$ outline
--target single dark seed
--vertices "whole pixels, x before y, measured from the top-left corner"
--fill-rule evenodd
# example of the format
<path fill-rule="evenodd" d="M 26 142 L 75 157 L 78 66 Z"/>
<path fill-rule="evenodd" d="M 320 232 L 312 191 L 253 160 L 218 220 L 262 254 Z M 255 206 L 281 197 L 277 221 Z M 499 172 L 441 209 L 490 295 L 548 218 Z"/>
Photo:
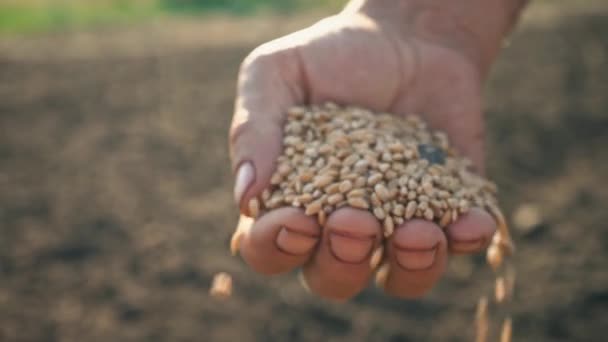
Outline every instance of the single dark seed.
<path fill-rule="evenodd" d="M 444 151 L 437 147 L 432 145 L 426 144 L 419 144 L 418 147 L 420 158 L 425 159 L 431 164 L 445 164 L 445 155 Z"/>

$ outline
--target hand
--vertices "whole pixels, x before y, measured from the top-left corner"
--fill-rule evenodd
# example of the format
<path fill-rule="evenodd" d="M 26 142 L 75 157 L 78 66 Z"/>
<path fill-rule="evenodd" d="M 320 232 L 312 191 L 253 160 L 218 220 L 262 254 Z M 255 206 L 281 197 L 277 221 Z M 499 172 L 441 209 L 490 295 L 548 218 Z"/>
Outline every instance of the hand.
<path fill-rule="evenodd" d="M 240 72 L 235 114 L 231 131 L 231 154 L 237 176 L 234 196 L 244 214 L 248 200 L 262 191 L 268 185 L 281 149 L 282 127 L 287 109 L 296 104 L 322 103 L 328 101 L 405 115 L 412 113 L 421 114 L 432 127 L 447 132 L 453 144 L 472 160 L 479 171 L 483 170 L 483 142 L 484 130 L 481 95 L 483 69 L 464 45 L 450 44 L 420 36 L 415 28 L 410 31 L 393 30 L 394 26 L 361 13 L 348 11 L 323 20 L 308 28 L 260 46 L 245 59 Z M 332 214 L 323 228 L 297 208 L 286 207 L 267 212 L 255 221 L 243 219 L 239 225 L 244 234 L 240 247 L 242 257 L 256 271 L 265 274 L 284 273 L 301 266 L 309 289 L 321 296 L 334 299 L 348 299 L 365 288 L 373 274 L 369 266 L 369 259 L 375 247 L 382 243 L 381 226 L 371 213 L 351 208 L 342 208 Z M 478 208 L 474 208 L 444 230 L 434 223 L 421 220 L 410 220 L 399 226 L 386 244 L 391 269 L 385 285 L 385 292 L 398 297 L 418 297 L 427 292 L 437 281 L 445 270 L 449 253 L 474 253 L 486 248 L 496 227 L 491 215 Z"/>

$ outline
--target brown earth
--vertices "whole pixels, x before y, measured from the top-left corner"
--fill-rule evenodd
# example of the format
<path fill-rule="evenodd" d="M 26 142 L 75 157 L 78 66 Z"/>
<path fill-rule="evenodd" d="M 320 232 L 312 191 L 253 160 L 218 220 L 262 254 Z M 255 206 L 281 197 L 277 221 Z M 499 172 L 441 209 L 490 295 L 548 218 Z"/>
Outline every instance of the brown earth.
<path fill-rule="evenodd" d="M 231 200 L 231 179 L 225 145 L 239 61 L 259 42 L 313 21 L 312 16 L 294 18 L 204 19 L 200 22 L 168 21 L 137 27 L 0 39 L 0 341 L 470 341 L 475 299 L 493 285 L 482 256 L 453 258 L 447 275 L 428 297 L 413 301 L 392 300 L 373 287 L 346 304 L 330 304 L 304 292 L 292 274 L 269 279 L 252 273 L 239 259 L 230 257 L 226 247 L 237 216 Z M 605 261 L 608 255 L 608 190 L 605 177 L 608 173 L 608 5 L 599 2 L 538 2 L 529 11 L 497 64 L 487 88 L 489 173 L 501 185 L 501 199 L 508 214 L 524 202 L 539 205 L 543 221 L 530 231 L 516 231 L 518 282 L 514 311 L 515 341 L 604 341 L 608 317 L 608 275 Z M 213 273 L 226 270 L 235 276 L 235 296 L 223 302 L 210 298 L 207 292 Z"/>

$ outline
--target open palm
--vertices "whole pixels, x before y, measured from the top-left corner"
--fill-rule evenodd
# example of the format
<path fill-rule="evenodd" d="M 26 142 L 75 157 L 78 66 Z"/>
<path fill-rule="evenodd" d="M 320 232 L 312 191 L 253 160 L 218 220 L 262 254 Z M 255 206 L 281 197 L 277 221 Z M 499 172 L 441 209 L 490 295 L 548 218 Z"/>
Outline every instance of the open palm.
<path fill-rule="evenodd" d="M 287 109 L 295 104 L 316 104 L 328 101 L 365 107 L 377 111 L 391 112 L 397 115 L 420 114 L 432 127 L 447 132 L 453 144 L 472 160 L 477 169 L 483 171 L 483 124 L 481 100 L 481 78 L 474 62 L 458 49 L 421 37 L 414 33 L 396 34 L 365 16 L 352 14 L 342 14 L 325 19 L 308 28 L 265 44 L 253 51 L 243 64 L 240 74 L 237 100 L 230 141 L 233 164 L 237 174 L 235 196 L 243 214 L 247 213 L 246 203 L 268 185 L 281 149 L 282 127 Z M 267 274 L 284 273 L 300 266 L 310 290 L 324 297 L 336 299 L 348 299 L 366 287 L 372 275 L 368 261 L 376 246 L 386 242 L 390 271 L 385 286 L 386 292 L 399 297 L 417 297 L 428 291 L 444 272 L 449 250 L 453 253 L 473 253 L 485 248 L 496 228 L 490 215 L 476 207 L 444 230 L 434 223 L 413 219 L 399 226 L 389 241 L 383 241 L 380 225 L 371 213 L 351 208 L 342 208 L 331 214 L 324 228 L 297 208 L 280 208 L 266 213 L 255 221 L 243 219 L 239 225 L 244 233 L 241 245 L 242 256 L 254 270 Z"/>

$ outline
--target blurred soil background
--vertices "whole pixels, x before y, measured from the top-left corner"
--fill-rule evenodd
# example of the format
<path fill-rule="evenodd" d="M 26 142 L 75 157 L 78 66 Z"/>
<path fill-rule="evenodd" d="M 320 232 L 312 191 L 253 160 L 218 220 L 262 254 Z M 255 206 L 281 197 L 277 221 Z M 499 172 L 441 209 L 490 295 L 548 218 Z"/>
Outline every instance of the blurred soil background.
<path fill-rule="evenodd" d="M 3 0 L 0 4 L 0 341 L 472 341 L 472 320 L 478 295 L 491 292 L 492 276 L 481 257 L 452 257 L 448 274 L 427 298 L 411 301 L 391 299 L 372 287 L 346 304 L 327 303 L 304 292 L 293 274 L 271 278 L 255 275 L 238 258 L 229 257 L 228 242 L 238 217 L 231 199 L 231 180 L 226 142 L 239 63 L 256 44 L 310 24 L 338 8 L 341 2 L 316 1 L 317 9 L 302 11 L 305 1 L 89 1 L 29 1 Z M 596 0 L 534 1 L 496 64 L 486 90 L 490 175 L 500 184 L 502 205 L 516 224 L 518 284 L 513 310 L 516 341 L 605 341 L 608 322 L 608 209 L 608 2 Z M 213 274 L 226 270 L 235 277 L 234 297 L 221 302 L 207 295 Z"/>

